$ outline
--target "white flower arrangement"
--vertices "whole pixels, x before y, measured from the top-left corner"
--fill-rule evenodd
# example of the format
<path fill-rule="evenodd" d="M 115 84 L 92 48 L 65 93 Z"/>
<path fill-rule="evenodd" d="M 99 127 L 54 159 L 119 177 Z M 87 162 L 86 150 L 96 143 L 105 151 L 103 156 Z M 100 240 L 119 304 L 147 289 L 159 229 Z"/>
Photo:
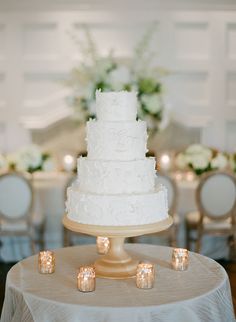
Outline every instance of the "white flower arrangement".
<path fill-rule="evenodd" d="M 227 155 L 223 153 L 209 148 L 199 144 L 193 144 L 188 147 L 184 152 L 177 154 L 175 161 L 177 168 L 182 169 L 190 168 L 198 175 L 208 171 L 215 170 L 223 169 L 227 168 L 228 164 L 229 164 Z"/>
<path fill-rule="evenodd" d="M 14 153 L 8 154 L 6 156 L 0 155 L 0 171 L 4 171 L 13 170 L 21 172 L 28 172 L 32 173 L 36 171 L 43 171 L 47 170 L 48 166 L 46 165 L 50 162 L 53 162 L 49 154 L 43 153 L 41 151 L 39 147 L 35 145 L 32 145 L 25 147 Z M 50 165 L 51 167 L 52 169 L 52 165 Z"/>
<path fill-rule="evenodd" d="M 87 28 L 85 28 L 86 41 L 81 43 L 76 39 L 83 57 L 83 62 L 76 68 L 72 70 L 66 83 L 66 85 L 72 89 L 72 93 L 68 98 L 68 102 L 74 111 L 74 117 L 79 123 L 83 123 L 89 119 L 94 117 L 95 111 L 95 92 L 98 88 L 103 91 L 119 91 L 124 90 L 137 92 L 139 105 L 138 110 L 138 117 L 147 121 L 148 128 L 154 132 L 166 128 L 169 123 L 169 111 L 164 102 L 161 78 L 167 74 L 165 70 L 152 65 L 152 59 L 155 53 L 151 53 L 149 48 L 152 37 L 155 31 L 155 26 L 151 26 L 134 50 L 133 56 L 130 62 L 121 62 L 116 59 L 111 51 L 107 56 L 103 57 L 99 55 L 95 44 Z"/>

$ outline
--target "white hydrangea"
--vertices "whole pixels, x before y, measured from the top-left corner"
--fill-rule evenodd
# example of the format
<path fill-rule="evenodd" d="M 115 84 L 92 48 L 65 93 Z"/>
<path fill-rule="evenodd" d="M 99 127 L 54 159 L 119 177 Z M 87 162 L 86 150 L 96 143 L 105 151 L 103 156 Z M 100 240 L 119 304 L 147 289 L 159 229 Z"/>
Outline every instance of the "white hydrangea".
<path fill-rule="evenodd" d="M 210 161 L 212 158 L 212 150 L 208 148 L 203 146 L 200 144 L 192 144 L 194 145 L 190 145 L 186 150 L 186 154 L 191 155 L 189 156 L 196 155 L 203 155 Z"/>
<path fill-rule="evenodd" d="M 155 114 L 161 111 L 162 107 L 162 100 L 160 95 L 158 94 L 151 94 L 149 95 L 145 94 L 141 96 L 141 100 L 145 107 L 150 113 Z"/>
<path fill-rule="evenodd" d="M 186 168 L 187 164 L 188 166 L 188 161 L 185 154 L 183 153 L 179 153 L 176 157 L 175 162 L 176 166 L 180 169 L 182 169 Z"/>
<path fill-rule="evenodd" d="M 197 154 L 193 155 L 191 159 L 191 163 L 194 169 L 196 169 L 203 170 L 207 168 L 209 164 L 209 160 L 206 155 L 202 154 Z"/>
<path fill-rule="evenodd" d="M 211 161 L 211 167 L 214 169 L 225 169 L 227 167 L 228 163 L 227 157 L 223 154 L 222 153 L 218 153 Z"/>
<path fill-rule="evenodd" d="M 24 148 L 19 152 L 19 159 L 16 166 L 18 170 L 27 170 L 31 168 L 34 169 L 38 167 L 42 164 L 42 154 L 39 148 L 35 145 L 31 145 L 31 146 Z"/>
<path fill-rule="evenodd" d="M 186 150 L 186 153 L 189 154 L 195 154 L 200 153 L 202 152 L 204 147 L 200 144 L 194 144 L 190 145 Z"/>

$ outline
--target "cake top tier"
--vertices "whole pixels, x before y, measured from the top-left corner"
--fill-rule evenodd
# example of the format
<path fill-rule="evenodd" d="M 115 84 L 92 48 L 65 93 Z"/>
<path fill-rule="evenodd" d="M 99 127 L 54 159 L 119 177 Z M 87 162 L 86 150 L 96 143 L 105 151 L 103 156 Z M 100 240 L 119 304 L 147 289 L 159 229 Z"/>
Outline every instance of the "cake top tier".
<path fill-rule="evenodd" d="M 96 113 L 98 121 L 111 121 L 115 122 L 124 121 L 135 121 L 137 113 L 137 96 L 136 92 L 129 92 L 125 91 L 115 92 L 102 92 L 98 90 L 96 92 Z"/>

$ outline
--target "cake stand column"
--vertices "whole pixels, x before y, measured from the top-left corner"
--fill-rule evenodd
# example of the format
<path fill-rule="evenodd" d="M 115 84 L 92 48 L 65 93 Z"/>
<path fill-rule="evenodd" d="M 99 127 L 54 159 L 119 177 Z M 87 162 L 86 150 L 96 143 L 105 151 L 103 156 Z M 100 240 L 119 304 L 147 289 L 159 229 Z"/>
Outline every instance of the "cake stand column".
<path fill-rule="evenodd" d="M 136 273 L 136 269 L 138 264 L 138 260 L 132 259 L 130 255 L 124 250 L 124 245 L 125 237 L 113 237 L 109 238 L 110 242 L 110 247 L 108 253 L 101 258 L 96 261 L 94 265 L 95 267 L 97 277 L 111 278 L 115 278 L 115 279 L 119 278 L 121 279 L 134 277 Z"/>

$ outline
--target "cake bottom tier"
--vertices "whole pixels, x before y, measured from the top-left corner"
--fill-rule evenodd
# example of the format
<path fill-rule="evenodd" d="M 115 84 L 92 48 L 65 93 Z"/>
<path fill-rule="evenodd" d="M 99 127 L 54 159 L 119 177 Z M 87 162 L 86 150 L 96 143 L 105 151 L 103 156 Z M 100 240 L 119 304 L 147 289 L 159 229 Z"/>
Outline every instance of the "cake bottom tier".
<path fill-rule="evenodd" d="M 67 193 L 67 200 L 66 205 L 68 217 L 71 220 L 83 224 L 107 226 L 116 226 L 139 225 L 154 223 L 166 219 L 168 216 L 167 193 L 166 189 L 163 185 L 158 185 L 154 192 L 145 194 L 115 195 L 103 195 L 83 193 L 76 187 L 69 187 Z"/>

